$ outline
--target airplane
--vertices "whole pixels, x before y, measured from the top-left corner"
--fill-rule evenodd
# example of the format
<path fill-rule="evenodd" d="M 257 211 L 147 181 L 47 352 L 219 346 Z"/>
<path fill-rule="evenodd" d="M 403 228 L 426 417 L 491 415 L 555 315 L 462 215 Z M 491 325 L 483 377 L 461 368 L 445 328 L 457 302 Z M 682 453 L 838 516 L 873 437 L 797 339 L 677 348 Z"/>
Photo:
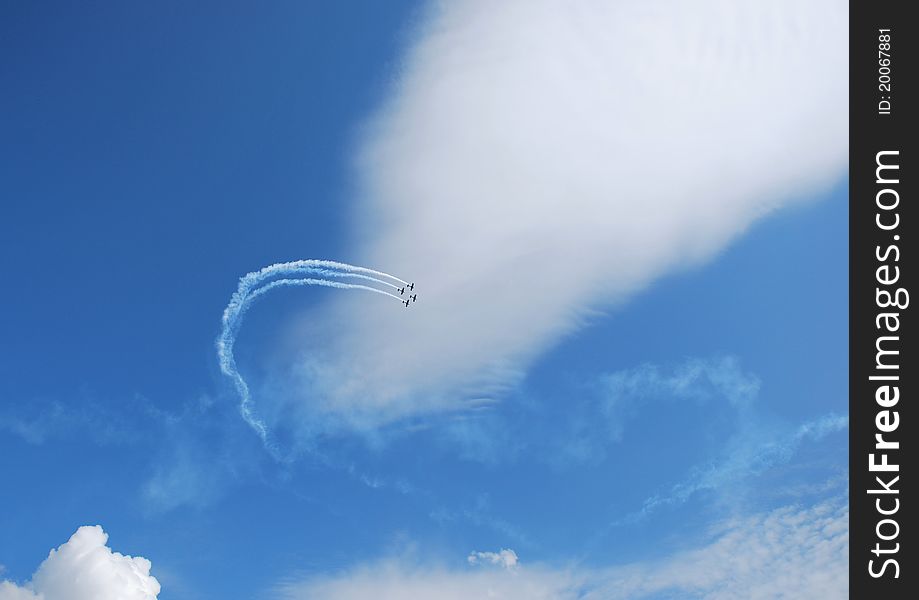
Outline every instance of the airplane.
<path fill-rule="evenodd" d="M 398 290 L 401 296 L 403 294 L 405 290 L 405 286 Z"/>
<path fill-rule="evenodd" d="M 412 302 L 415 302 L 417 299 L 417 294 L 415 294 L 410 296 L 410 300 L 411 298 Z"/>
<path fill-rule="evenodd" d="M 409 286 L 409 290 L 413 290 L 414 288 L 414 282 L 412 282 Z"/>
<path fill-rule="evenodd" d="M 409 306 L 410 300 L 411 299 L 407 299 L 401 302 L 407 307 Z"/>

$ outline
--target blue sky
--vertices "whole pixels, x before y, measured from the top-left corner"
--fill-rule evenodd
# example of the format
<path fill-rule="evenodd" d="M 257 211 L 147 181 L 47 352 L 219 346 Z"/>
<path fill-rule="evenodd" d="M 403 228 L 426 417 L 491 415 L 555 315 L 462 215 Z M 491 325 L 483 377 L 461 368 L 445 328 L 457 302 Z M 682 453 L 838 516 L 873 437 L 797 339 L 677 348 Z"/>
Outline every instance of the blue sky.
<path fill-rule="evenodd" d="M 102 525 L 115 551 L 148 558 L 164 599 L 358 597 L 361 583 L 381 576 L 380 589 L 418 589 L 429 581 L 468 590 L 510 572 L 533 587 L 515 597 L 566 597 L 575 588 L 606 597 L 716 597 L 721 584 L 680 579 L 698 549 L 730 547 L 728 531 L 763 530 L 778 523 L 844 522 L 847 480 L 847 150 L 834 131 L 847 108 L 824 109 L 842 71 L 826 44 L 826 72 L 794 109 L 773 101 L 790 82 L 748 47 L 760 89 L 741 81 L 723 91 L 738 107 L 726 117 L 693 96 L 673 109 L 673 122 L 710 124 L 703 133 L 661 122 L 663 178 L 644 187 L 619 187 L 626 173 L 649 174 L 620 147 L 657 130 L 628 104 L 590 105 L 607 90 L 574 60 L 565 95 L 540 94 L 541 76 L 513 81 L 542 55 L 498 42 L 526 9 L 537 25 L 560 9 L 547 2 L 491 14 L 478 2 L 461 2 L 439 12 L 419 3 L 132 3 L 73 6 L 5 5 L 0 16 L 0 190 L 0 260 L 5 281 L 0 320 L 0 566 L 0 578 L 26 588 L 40 563 L 82 525 Z M 252 308 L 238 340 L 237 359 L 289 460 L 275 461 L 239 416 L 235 392 L 219 371 L 214 348 L 222 312 L 241 275 L 272 263 L 300 258 L 348 260 L 419 279 L 419 303 L 409 311 L 366 294 L 309 288 L 276 291 Z M 802 44 L 839 41 L 826 5 L 811 10 L 827 31 Z M 511 548 L 520 565 L 491 564 L 492 553 L 471 565 L 467 555 Z M 649 79 L 644 97 L 650 110 L 671 96 Z M 638 12 L 621 14 L 665 31 L 678 26 Z M 643 573 L 646 588 L 628 588 L 626 572 Z M 846 567 L 838 551 L 828 559 L 825 574 Z M 567 110 L 557 128 L 543 117 Z M 749 142 L 733 147 L 737 126 Z M 568 43 L 564 30 L 548 45 Z M 620 51 L 598 42 L 597 53 Z"/>

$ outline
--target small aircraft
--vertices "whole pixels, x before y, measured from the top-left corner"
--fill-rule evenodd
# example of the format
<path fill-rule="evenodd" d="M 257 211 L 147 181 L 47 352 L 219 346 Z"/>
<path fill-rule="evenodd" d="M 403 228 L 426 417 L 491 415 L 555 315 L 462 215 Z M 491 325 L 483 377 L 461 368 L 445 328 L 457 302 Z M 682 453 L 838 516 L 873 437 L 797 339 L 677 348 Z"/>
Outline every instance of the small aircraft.
<path fill-rule="evenodd" d="M 406 300 L 402 301 L 403 304 L 407 307 L 408 307 L 411 301 L 411 300 L 407 298 Z"/>
<path fill-rule="evenodd" d="M 405 288 L 405 286 L 402 287 L 402 288 L 398 290 L 400 295 L 404 294 Z"/>
<path fill-rule="evenodd" d="M 408 286 L 410 291 L 414 289 L 414 282 L 413 282 Z"/>
<path fill-rule="evenodd" d="M 410 296 L 411 301 L 413 302 L 417 301 L 417 294 L 415 294 Z"/>

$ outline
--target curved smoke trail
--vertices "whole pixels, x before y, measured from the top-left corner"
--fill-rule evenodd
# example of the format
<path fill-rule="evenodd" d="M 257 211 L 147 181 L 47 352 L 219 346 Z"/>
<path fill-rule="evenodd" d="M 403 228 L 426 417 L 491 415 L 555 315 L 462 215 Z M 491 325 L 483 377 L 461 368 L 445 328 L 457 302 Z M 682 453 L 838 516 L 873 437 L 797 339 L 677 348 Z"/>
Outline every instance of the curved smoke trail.
<path fill-rule="evenodd" d="M 406 285 L 408 282 L 385 272 L 335 261 L 311 259 L 306 259 L 270 265 L 255 272 L 251 272 L 240 279 L 240 291 L 244 285 L 249 289 L 269 278 L 287 272 L 298 269 L 308 270 L 313 269 L 322 269 L 361 274 L 387 279 Z"/>
<path fill-rule="evenodd" d="M 232 380 L 240 398 L 240 414 L 259 436 L 267 449 L 277 458 L 277 450 L 269 439 L 267 425 L 253 414 L 251 394 L 248 385 L 238 370 L 233 352 L 234 344 L 245 314 L 254 301 L 271 290 L 279 287 L 314 286 L 363 290 L 386 296 L 402 302 L 400 297 L 381 289 L 367 285 L 330 280 L 321 277 L 344 278 L 355 278 L 370 281 L 397 289 L 399 287 L 381 278 L 405 284 L 404 280 L 376 270 L 325 260 L 302 260 L 272 265 L 240 277 L 239 286 L 223 313 L 221 333 L 216 344 L 221 372 Z M 319 277 L 306 277 L 271 279 L 275 277 L 291 275 L 315 275 Z"/>
<path fill-rule="evenodd" d="M 319 275 L 324 277 L 343 278 L 351 278 L 369 281 L 398 290 L 400 286 L 373 276 L 363 274 L 355 272 L 338 271 L 308 267 L 299 267 L 297 268 L 288 269 L 272 274 L 275 275 L 282 275 L 286 276 L 295 275 Z"/>

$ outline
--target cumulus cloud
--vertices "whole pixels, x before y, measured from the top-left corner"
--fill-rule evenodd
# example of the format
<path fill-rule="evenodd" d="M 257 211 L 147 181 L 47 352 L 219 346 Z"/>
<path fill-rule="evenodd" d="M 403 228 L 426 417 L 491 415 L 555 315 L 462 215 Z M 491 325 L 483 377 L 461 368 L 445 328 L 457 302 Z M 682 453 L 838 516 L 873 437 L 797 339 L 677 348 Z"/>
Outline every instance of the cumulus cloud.
<path fill-rule="evenodd" d="M 839 0 L 753 2 L 557 0 L 460 1 L 434 4 L 406 56 L 392 94 L 367 126 L 357 156 L 358 202 L 354 209 L 355 259 L 416 280 L 420 300 L 407 311 L 361 297 L 341 298 L 305 316 L 290 333 L 303 352 L 296 365 L 281 377 L 295 391 L 291 405 L 372 422 L 456 406 L 463 399 L 493 397 L 517 382 L 535 356 L 602 310 L 625 301 L 663 275 L 708 261 L 756 220 L 778 208 L 809 197 L 842 178 L 847 162 L 847 3 Z M 291 420 L 283 408 L 261 407 L 276 422 Z M 789 68 L 805 57 L 809 68 Z"/>
<path fill-rule="evenodd" d="M 53 550 L 25 585 L 20 586 L 8 581 L 0 582 L 0 600 L 95 600 L 106 599 L 131 600 L 155 600 L 160 591 L 159 582 L 150 574 L 151 562 L 143 557 L 133 557 L 114 552 L 107 546 L 108 536 L 99 526 L 83 526 L 76 531 L 68 542 Z"/>
<path fill-rule="evenodd" d="M 752 516 L 724 521 L 712 530 L 709 540 L 701 545 L 656 560 L 601 568 L 564 568 L 535 564 L 521 565 L 515 569 L 467 570 L 425 565 L 394 559 L 360 566 L 338 576 L 320 577 L 281 586 L 279 594 L 288 600 L 346 600 L 370 597 L 383 599 L 426 598 L 513 598 L 519 600 L 554 599 L 608 600 L 671 597 L 705 598 L 710 600 L 733 599 L 815 598 L 840 599 L 848 597 L 848 510 L 845 498 L 839 498 L 807 508 L 791 506 Z"/>

